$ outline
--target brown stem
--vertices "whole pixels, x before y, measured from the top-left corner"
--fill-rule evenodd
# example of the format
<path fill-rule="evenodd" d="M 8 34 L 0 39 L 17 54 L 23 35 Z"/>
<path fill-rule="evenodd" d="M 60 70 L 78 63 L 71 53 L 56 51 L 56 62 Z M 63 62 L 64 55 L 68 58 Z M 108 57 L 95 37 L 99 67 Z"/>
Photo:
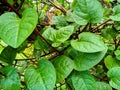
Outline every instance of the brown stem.
<path fill-rule="evenodd" d="M 24 0 L 21 0 L 21 3 L 20 3 L 18 8 L 16 9 L 19 10 L 21 8 L 24 2 Z"/>
<path fill-rule="evenodd" d="M 62 12 L 63 12 L 64 15 L 66 15 L 66 10 L 64 8 L 60 8 L 60 7 L 55 5 L 51 0 L 48 0 L 48 2 L 50 2 L 54 7 L 58 9 Z"/>
<path fill-rule="evenodd" d="M 104 22 L 92 29 L 89 31 L 93 31 L 97 29 L 101 26 L 105 24 L 110 21 L 112 20 L 110 19 Z"/>
<path fill-rule="evenodd" d="M 26 59 L 16 59 L 16 61 L 20 61 L 29 60 L 37 59 L 35 58 L 28 58 Z"/>
<path fill-rule="evenodd" d="M 6 75 L 1 72 L 0 71 L 0 75 L 3 75 L 1 76 L 6 77 Z"/>
<path fill-rule="evenodd" d="M 0 66 L 5 67 L 1 62 L 0 65 Z"/>
<path fill-rule="evenodd" d="M 115 48 L 114 51 L 118 49 L 120 42 L 120 38 L 117 44 L 117 39 L 114 40 L 115 44 Z"/>
<path fill-rule="evenodd" d="M 56 48 L 52 47 L 50 43 L 40 34 L 37 28 L 35 28 L 34 32 L 41 38 L 51 47 L 56 51 L 59 52 Z"/>
<path fill-rule="evenodd" d="M 85 30 L 89 25 L 91 23 L 87 23 L 83 29 L 80 31 L 79 29 L 79 34 Z"/>
<path fill-rule="evenodd" d="M 9 8 L 10 7 L 21 19 L 22 16 L 12 5 L 7 2 L 7 0 L 3 0 L 3 2 L 5 2 Z"/>

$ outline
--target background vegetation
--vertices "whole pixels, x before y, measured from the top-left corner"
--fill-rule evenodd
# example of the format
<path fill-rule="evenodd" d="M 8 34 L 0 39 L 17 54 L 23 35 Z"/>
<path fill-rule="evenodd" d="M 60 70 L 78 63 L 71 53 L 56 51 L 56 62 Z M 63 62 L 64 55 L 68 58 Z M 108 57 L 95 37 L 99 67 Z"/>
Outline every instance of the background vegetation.
<path fill-rule="evenodd" d="M 120 90 L 120 4 L 120 0 L 72 0 L 74 1 L 66 0 L 0 0 L 0 89 L 3 90 Z"/>

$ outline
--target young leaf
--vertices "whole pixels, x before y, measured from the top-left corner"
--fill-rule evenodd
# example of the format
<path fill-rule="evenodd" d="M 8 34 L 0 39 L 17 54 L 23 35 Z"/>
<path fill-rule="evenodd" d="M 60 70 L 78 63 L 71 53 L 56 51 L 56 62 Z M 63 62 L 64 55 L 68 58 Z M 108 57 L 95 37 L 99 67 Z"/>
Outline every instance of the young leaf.
<path fill-rule="evenodd" d="M 69 39 L 70 35 L 72 35 L 72 34 L 74 30 L 74 26 L 65 26 L 67 27 L 63 27 L 58 30 L 55 30 L 51 28 L 48 28 L 43 34 L 44 37 L 49 40 L 53 42 L 52 45 L 54 47 L 58 47 L 60 44 L 64 42 L 68 39 Z"/>
<path fill-rule="evenodd" d="M 62 55 L 63 56 L 56 57 L 56 58 L 52 60 L 52 62 L 56 70 L 57 78 L 57 83 L 61 82 L 62 81 L 70 74 L 73 69 L 74 65 L 74 63 L 69 57 Z"/>
<path fill-rule="evenodd" d="M 104 11 L 102 7 L 102 6 L 98 0 L 77 0 L 74 5 L 73 8 L 73 13 L 84 19 L 88 22 L 93 23 L 100 22 L 101 21 L 103 17 L 103 13 Z"/>
<path fill-rule="evenodd" d="M 96 82 L 96 86 L 97 90 L 112 90 L 112 87 L 108 84 L 104 82 Z"/>
<path fill-rule="evenodd" d="M 28 8 L 24 10 L 22 14 L 22 18 L 19 18 L 14 12 L 10 12 L 4 13 L 4 14 L 0 16 L 0 38 L 7 44 L 15 48 L 19 47 L 25 40 L 34 30 L 34 29 L 36 26 L 38 18 L 37 13 L 34 9 L 30 8 Z"/>
<path fill-rule="evenodd" d="M 106 65 L 107 69 L 111 69 L 111 68 L 120 66 L 120 61 L 117 60 L 110 55 L 109 55 L 104 59 L 105 67 Z"/>
<path fill-rule="evenodd" d="M 55 85 L 56 79 L 56 73 L 54 68 L 52 64 L 47 60 L 40 60 L 38 63 L 38 69 L 33 68 L 35 67 L 30 67 L 26 70 L 25 75 L 25 81 L 27 86 L 29 90 L 53 90 L 53 89 Z"/>
<path fill-rule="evenodd" d="M 84 32 L 80 34 L 79 35 L 79 39 L 77 40 L 73 40 L 71 41 L 71 45 L 74 49 L 79 51 L 82 52 L 89 53 L 93 53 L 105 50 L 106 48 L 106 47 L 100 37 L 100 36 L 97 35 L 89 32 Z"/>
<path fill-rule="evenodd" d="M 59 28 L 63 27 L 68 25 L 68 24 L 64 17 L 62 16 L 54 16 L 52 19 L 52 23 L 58 27 Z"/>
<path fill-rule="evenodd" d="M 7 67 L 1 69 L 0 72 L 2 72 L 5 76 L 1 79 L 0 77 L 0 86 L 1 86 L 3 90 L 20 90 L 20 81 L 19 76 L 16 69 L 15 68 L 11 66 L 7 66 Z"/>
<path fill-rule="evenodd" d="M 120 60 L 120 50 L 116 50 L 114 54 L 115 54 L 117 60 Z"/>
<path fill-rule="evenodd" d="M 15 49 L 9 46 L 8 46 L 5 48 L 4 49 L 1 53 L 0 56 L 0 60 L 4 62 L 8 62 L 7 63 L 12 65 L 12 64 L 15 59 L 17 53 Z"/>
<path fill-rule="evenodd" d="M 120 90 L 120 67 L 115 67 L 111 68 L 107 73 L 107 75 L 110 79 L 110 81 L 109 82 L 112 87 L 118 90 Z"/>
<path fill-rule="evenodd" d="M 119 4 L 117 5 L 113 8 L 114 15 L 109 17 L 111 18 L 111 19 L 115 21 L 120 21 L 120 5 Z"/>
<path fill-rule="evenodd" d="M 69 48 L 67 52 L 70 57 L 74 59 L 73 60 L 75 64 L 75 65 L 74 69 L 78 71 L 82 71 L 87 70 L 91 68 L 100 62 L 106 53 L 108 51 L 106 49 L 100 52 L 92 53 L 85 53 L 77 51 L 71 48 L 70 49 Z"/>
<path fill-rule="evenodd" d="M 112 27 L 108 27 L 102 30 L 102 35 L 105 39 L 110 40 L 116 37 L 117 35 L 116 29 L 115 31 Z"/>
<path fill-rule="evenodd" d="M 78 72 L 74 71 L 76 72 L 71 73 L 73 74 L 69 76 L 71 77 L 68 78 L 68 83 L 72 86 L 73 90 L 96 90 L 96 84 L 94 79 L 91 74 L 86 71 Z"/>

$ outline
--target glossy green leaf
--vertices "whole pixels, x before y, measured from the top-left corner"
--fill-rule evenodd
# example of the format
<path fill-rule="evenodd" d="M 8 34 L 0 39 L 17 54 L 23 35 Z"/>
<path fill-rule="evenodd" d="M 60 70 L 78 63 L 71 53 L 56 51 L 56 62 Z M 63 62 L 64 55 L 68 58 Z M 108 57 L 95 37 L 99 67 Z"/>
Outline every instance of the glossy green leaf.
<path fill-rule="evenodd" d="M 51 27 L 47 27 L 45 31 L 44 31 L 42 35 L 47 39 L 51 41 L 55 41 L 54 40 L 56 36 L 54 35 L 56 34 L 56 30 Z"/>
<path fill-rule="evenodd" d="M 71 42 L 71 46 L 76 50 L 80 51 L 81 52 L 92 53 L 102 51 L 106 49 L 106 47 L 100 37 L 100 36 L 97 35 L 89 32 L 84 32 L 80 34 L 79 35 L 79 39 L 77 40 L 72 40 Z"/>
<path fill-rule="evenodd" d="M 64 0 L 58 0 L 60 3 L 64 4 Z"/>
<path fill-rule="evenodd" d="M 52 45 L 53 47 L 57 47 L 62 43 L 66 41 L 68 38 L 69 40 L 69 38 L 72 34 L 74 30 L 74 26 L 65 26 L 67 27 L 63 27 L 58 30 L 55 30 L 51 28 L 48 28 L 43 34 L 44 37 L 49 40 L 52 41 Z"/>
<path fill-rule="evenodd" d="M 112 87 L 108 84 L 104 82 L 96 82 L 96 86 L 97 90 L 112 90 Z"/>
<path fill-rule="evenodd" d="M 52 19 L 52 23 L 58 27 L 59 28 L 63 27 L 68 25 L 68 24 L 64 17 L 62 16 L 54 16 Z"/>
<path fill-rule="evenodd" d="M 115 58 L 110 55 L 108 55 L 104 60 L 105 66 L 108 68 L 106 69 L 111 69 L 111 68 L 120 66 L 120 61 L 116 60 Z"/>
<path fill-rule="evenodd" d="M 3 90 L 20 90 L 20 79 L 16 69 L 14 67 L 8 66 L 6 67 L 1 69 L 0 72 L 1 72 L 6 76 L 1 79 L 0 80 L 0 88 L 1 86 Z"/>
<path fill-rule="evenodd" d="M 110 79 L 110 81 L 109 82 L 112 87 L 118 90 L 120 90 L 120 67 L 115 67 L 111 68 L 107 73 L 107 75 Z"/>
<path fill-rule="evenodd" d="M 120 21 L 120 5 L 119 4 L 117 5 L 113 8 L 114 15 L 109 17 L 111 18 L 111 19 L 115 21 Z"/>
<path fill-rule="evenodd" d="M 109 27 L 102 30 L 102 36 L 108 40 L 110 40 L 116 37 L 117 33 L 116 30 L 115 30 L 111 27 Z"/>
<path fill-rule="evenodd" d="M 7 63 L 12 65 L 14 60 L 15 60 L 16 55 L 17 53 L 15 49 L 9 46 L 5 47 L 7 48 L 3 48 L 5 49 L 1 52 L 0 57 L 0 61 L 7 62 Z"/>
<path fill-rule="evenodd" d="M 77 0 L 74 5 L 73 9 L 73 13 L 84 19 L 88 22 L 94 23 L 99 22 L 101 21 L 103 17 L 103 13 L 104 11 L 102 7 L 102 6 L 98 0 Z"/>
<path fill-rule="evenodd" d="M 26 70 L 25 75 L 25 81 L 27 86 L 29 90 L 53 90 L 54 86 L 55 86 L 56 78 L 56 73 L 54 68 L 52 64 L 47 60 L 40 60 L 38 63 L 38 68 L 37 69 L 33 67 L 30 67 Z"/>
<path fill-rule="evenodd" d="M 37 13 L 34 9 L 30 8 L 28 8 L 24 10 L 22 14 L 22 18 L 19 18 L 14 12 L 10 12 L 4 13 L 4 14 L 0 16 L 0 38 L 7 44 L 15 48 L 19 47 L 28 37 L 34 30 L 35 26 L 36 28 L 38 18 Z"/>
<path fill-rule="evenodd" d="M 107 51 L 106 49 L 100 52 L 92 53 L 86 53 L 80 52 L 70 48 L 71 49 L 67 49 L 69 50 L 65 53 L 69 53 L 68 54 L 73 60 L 75 64 L 75 65 L 74 69 L 78 71 L 81 71 L 88 70 L 100 62 L 103 58 Z"/>
<path fill-rule="evenodd" d="M 68 83 L 72 86 L 73 90 L 98 90 L 96 88 L 96 84 L 94 79 L 93 76 L 86 71 L 81 71 L 83 72 L 73 72 L 71 76 L 70 74 L 70 77 L 68 79 Z"/>
<path fill-rule="evenodd" d="M 37 37 L 34 43 L 34 48 L 36 49 L 49 50 L 50 50 L 50 46 L 42 39 L 43 38 Z"/>
<path fill-rule="evenodd" d="M 120 60 L 120 50 L 116 50 L 114 53 L 116 57 L 117 60 Z"/>
<path fill-rule="evenodd" d="M 74 63 L 69 57 L 62 55 L 63 56 L 56 57 L 56 58 L 52 60 L 52 62 L 56 70 L 57 78 L 57 83 L 61 82 L 70 74 L 73 69 L 74 65 Z"/>
<path fill-rule="evenodd" d="M 69 11 L 68 10 L 67 15 L 70 19 L 73 19 L 70 21 L 74 21 L 76 24 L 81 25 L 86 25 L 87 23 L 88 22 L 84 19 L 74 14 Z"/>

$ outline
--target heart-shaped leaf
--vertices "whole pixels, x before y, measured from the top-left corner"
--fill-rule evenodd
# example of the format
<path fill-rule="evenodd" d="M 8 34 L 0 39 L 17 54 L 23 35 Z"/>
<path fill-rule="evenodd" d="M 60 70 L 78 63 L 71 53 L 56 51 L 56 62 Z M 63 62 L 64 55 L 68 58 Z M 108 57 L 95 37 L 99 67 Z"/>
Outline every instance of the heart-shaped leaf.
<path fill-rule="evenodd" d="M 112 87 L 108 84 L 104 82 L 96 82 L 96 84 L 97 90 L 112 90 Z"/>
<path fill-rule="evenodd" d="M 96 90 L 96 84 L 94 79 L 90 73 L 86 71 L 78 72 L 77 73 L 76 71 L 72 73 L 68 79 L 68 83 L 72 86 L 73 89 L 71 90 Z"/>
<path fill-rule="evenodd" d="M 57 81 L 56 79 L 57 83 L 60 82 L 61 82 L 71 73 L 72 69 L 73 71 L 74 63 L 69 57 L 62 55 L 63 56 L 56 57 L 56 58 L 52 60 L 52 62 L 56 70 L 57 77 Z"/>
<path fill-rule="evenodd" d="M 85 53 L 77 51 L 72 48 L 69 48 L 66 53 L 73 59 L 75 65 L 74 69 L 78 71 L 81 71 L 88 70 L 100 62 L 106 53 L 107 51 L 107 49 L 104 50 L 100 52 L 92 53 Z"/>
<path fill-rule="evenodd" d="M 80 34 L 79 35 L 79 39 L 77 40 L 72 40 L 71 42 L 71 46 L 75 49 L 81 52 L 92 53 L 102 51 L 106 49 L 106 47 L 100 37 L 100 36 L 97 35 L 89 32 L 84 32 Z"/>
<path fill-rule="evenodd" d="M 25 75 L 25 81 L 28 89 L 31 90 L 53 90 L 53 89 L 55 85 L 56 79 L 56 75 L 54 67 L 52 64 L 52 63 L 47 60 L 40 60 L 38 64 L 38 69 L 33 68 L 35 67 L 30 67 L 26 70 Z"/>
<path fill-rule="evenodd" d="M 111 68 L 107 73 L 107 75 L 110 79 L 110 81 L 109 82 L 112 87 L 118 90 L 120 90 L 120 67 L 115 67 Z"/>
<path fill-rule="evenodd" d="M 102 7 L 102 6 L 98 0 L 74 0 L 73 13 L 84 19 L 88 22 L 94 23 L 99 22 L 101 21 L 103 17 L 103 13 L 104 11 Z"/>
<path fill-rule="evenodd" d="M 37 12 L 33 9 L 32 8 L 28 8 L 24 10 L 22 14 L 22 18 L 19 18 L 14 12 L 10 12 L 4 13 L 4 14 L 0 16 L 0 38 L 7 44 L 15 48 L 19 47 L 26 39 L 33 31 L 36 26 L 38 18 Z"/>
<path fill-rule="evenodd" d="M 110 55 L 108 55 L 104 60 L 105 65 L 107 69 L 110 69 L 114 67 L 119 67 L 120 65 L 120 61 L 118 60 L 114 57 Z"/>
<path fill-rule="evenodd" d="M 20 79 L 17 71 L 14 67 L 8 66 L 7 67 L 1 68 L 0 72 L 1 70 L 1 74 L 2 73 L 6 76 L 1 78 L 0 79 L 0 89 L 2 86 L 2 90 L 20 90 Z"/>

